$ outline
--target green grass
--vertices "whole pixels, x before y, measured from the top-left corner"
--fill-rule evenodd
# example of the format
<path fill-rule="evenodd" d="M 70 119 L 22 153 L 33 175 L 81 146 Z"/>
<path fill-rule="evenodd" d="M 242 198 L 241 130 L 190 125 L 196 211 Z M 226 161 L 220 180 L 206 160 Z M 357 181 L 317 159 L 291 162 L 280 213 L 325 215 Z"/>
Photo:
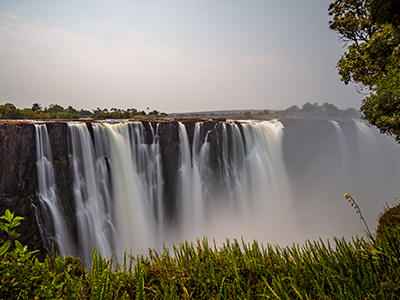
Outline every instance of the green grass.
<path fill-rule="evenodd" d="M 255 241 L 251 243 L 235 240 L 228 240 L 221 246 L 208 242 L 205 238 L 194 243 L 184 242 L 170 249 L 165 248 L 161 251 L 150 250 L 147 255 L 134 257 L 125 255 L 123 263 L 119 265 L 102 257 L 101 253 L 93 251 L 92 266 L 90 270 L 85 269 L 78 258 L 70 257 L 61 257 L 54 253 L 50 255 L 42 262 L 38 261 L 33 254 L 16 242 L 15 235 L 8 238 L 17 246 L 13 249 L 9 248 L 1 255 L 0 270 L 0 299 L 396 299 L 400 298 L 400 225 L 397 223 L 381 228 L 379 232 L 363 237 L 356 237 L 349 241 L 338 239 L 331 241 L 308 241 L 302 246 L 281 247 L 268 244 L 263 245 Z M 8 219 L 4 226 L 13 222 L 9 215 Z M 1 241 L 0 246 L 11 243 Z"/>

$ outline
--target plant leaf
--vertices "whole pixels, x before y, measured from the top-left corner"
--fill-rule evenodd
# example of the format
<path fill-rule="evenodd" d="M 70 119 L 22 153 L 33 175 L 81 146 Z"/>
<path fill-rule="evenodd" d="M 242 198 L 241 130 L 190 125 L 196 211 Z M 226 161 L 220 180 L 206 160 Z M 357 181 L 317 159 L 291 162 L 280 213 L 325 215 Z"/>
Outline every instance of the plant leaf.
<path fill-rule="evenodd" d="M 5 253 L 6 253 L 9 248 L 11 244 L 11 241 L 9 240 L 7 241 L 6 241 L 0 249 L 0 256 L 1 256 Z"/>
<path fill-rule="evenodd" d="M 16 248 L 19 253 L 23 253 L 24 251 L 22 244 L 17 240 L 15 240 L 15 244 Z"/>

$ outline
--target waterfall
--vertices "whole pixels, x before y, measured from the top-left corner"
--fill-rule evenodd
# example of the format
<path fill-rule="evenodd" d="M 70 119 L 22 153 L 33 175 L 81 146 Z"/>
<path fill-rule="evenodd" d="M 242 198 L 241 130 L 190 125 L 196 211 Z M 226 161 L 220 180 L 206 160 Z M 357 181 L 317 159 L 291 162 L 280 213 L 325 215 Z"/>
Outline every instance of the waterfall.
<path fill-rule="evenodd" d="M 399 169 L 397 154 L 400 147 L 394 140 L 384 135 L 380 134 L 378 130 L 367 125 L 363 122 L 358 120 L 354 120 L 356 128 L 356 145 L 355 149 L 357 154 L 351 158 L 354 163 L 354 171 L 357 175 L 355 178 L 358 194 L 358 203 L 362 210 L 364 205 L 370 209 L 363 213 L 369 223 L 375 225 L 377 217 L 375 211 L 381 211 L 385 203 L 378 200 L 384 199 L 386 193 L 395 189 L 396 194 L 391 198 L 385 200 L 389 203 L 394 201 L 394 197 L 398 196 L 398 187 L 392 182 L 398 183 Z M 390 147 L 388 146 L 394 146 L 394 149 Z"/>
<path fill-rule="evenodd" d="M 397 178 L 400 167 L 400 149 L 392 140 L 360 122 L 312 121 L 319 126 L 309 128 L 306 122 L 291 120 L 295 123 L 288 129 L 279 121 L 229 121 L 223 122 L 174 123 L 177 141 L 164 132 L 159 135 L 160 124 L 141 122 L 100 122 L 91 124 L 68 122 L 69 159 L 77 224 L 73 239 L 61 204 L 58 198 L 51 158 L 50 142 L 44 125 L 36 125 L 39 190 L 44 220 L 48 244 L 54 241 L 61 253 L 78 255 L 89 265 L 93 247 L 108 257 L 113 253 L 118 261 L 125 250 L 132 254 L 145 253 L 147 248 L 160 248 L 164 242 L 167 246 L 185 239 L 193 241 L 204 236 L 223 242 L 227 238 L 239 238 L 252 239 L 284 245 L 320 237 L 349 236 L 362 232 L 362 224 L 342 196 L 349 191 L 359 204 L 372 228 L 385 198 L 387 202 L 397 196 Z M 166 148 L 175 150 L 168 152 L 171 157 L 164 155 Z M 172 182 L 175 186 L 166 186 L 166 182 Z M 163 138 L 171 138 L 167 144 Z"/>
<path fill-rule="evenodd" d="M 189 150 L 190 145 L 185 126 L 180 123 L 180 150 L 181 156 L 179 172 L 180 197 L 178 201 L 182 204 L 184 238 L 194 239 L 203 235 L 215 237 L 221 230 L 221 238 L 232 237 L 240 238 L 251 227 L 255 234 L 266 225 L 269 231 L 283 223 L 286 219 L 281 217 L 284 211 L 286 217 L 290 219 L 291 213 L 290 205 L 291 199 L 291 193 L 282 154 L 282 145 L 283 127 L 280 122 L 243 122 L 239 124 L 232 122 L 223 123 L 221 175 L 220 179 L 215 177 L 209 165 L 209 147 L 208 136 L 212 131 L 206 133 L 202 144 L 200 140 L 200 133 L 202 129 L 202 122 L 197 123 L 194 129 L 191 157 Z"/>
<path fill-rule="evenodd" d="M 183 230 L 183 236 L 200 234 L 204 229 L 204 224 L 206 216 L 205 208 L 209 197 L 210 187 L 212 179 L 209 167 L 209 149 L 208 136 L 209 132 L 207 132 L 204 141 L 201 141 L 202 123 L 198 122 L 195 126 L 192 144 L 192 153 L 190 156 L 190 146 L 185 126 L 181 122 L 179 125 L 180 130 L 179 134 L 180 140 L 180 154 L 181 154 L 179 171 L 179 182 L 178 182 L 180 194 L 177 201 L 183 206 L 181 211 L 183 222 L 181 225 Z"/>
<path fill-rule="evenodd" d="M 129 249 L 137 253 L 157 241 L 164 231 L 165 216 L 163 196 L 162 162 L 160 153 L 159 136 L 150 125 L 152 143 L 145 143 L 145 128 L 141 122 L 92 124 L 93 132 L 93 139 L 86 124 L 77 122 L 69 122 L 68 126 L 70 154 L 70 162 L 73 181 L 74 198 L 76 209 L 78 236 L 78 253 L 88 264 L 94 247 L 104 255 L 109 257 L 113 251 L 116 258 L 120 257 L 125 249 Z"/>
<path fill-rule="evenodd" d="M 111 208 L 108 197 L 108 188 L 106 183 L 105 172 L 106 166 L 102 156 L 96 159 L 94 147 L 89 131 L 84 123 L 72 123 L 68 123 L 70 152 L 70 160 L 73 182 L 73 189 L 75 198 L 79 244 L 78 251 L 81 257 L 88 262 L 95 247 L 103 253 L 103 255 L 109 256 L 113 249 L 111 211 L 108 210 Z M 97 139 L 101 134 L 100 130 L 95 130 Z M 104 151 L 100 146 L 97 152 L 99 155 Z M 102 145 L 97 141 L 98 146 Z"/>
<path fill-rule="evenodd" d="M 64 215 L 62 205 L 59 199 L 55 179 L 50 142 L 46 126 L 45 124 L 35 124 L 36 140 L 36 162 L 38 178 L 38 187 L 40 203 L 40 214 L 43 221 L 42 231 L 48 231 L 43 233 L 42 233 L 45 246 L 49 251 L 54 243 L 61 255 L 74 255 L 76 254 Z"/>
<path fill-rule="evenodd" d="M 153 128 L 151 129 L 153 142 L 150 146 L 144 143 L 144 130 L 141 123 L 120 123 L 116 124 L 104 124 L 110 143 L 112 184 L 115 214 L 115 223 L 117 231 L 117 248 L 121 251 L 128 249 L 132 249 L 136 252 L 147 248 L 149 244 L 154 243 L 157 239 L 156 233 L 162 233 L 163 229 L 164 217 L 162 198 L 161 157 L 160 158 L 158 136 L 154 136 Z"/>
<path fill-rule="evenodd" d="M 225 190 L 226 196 L 229 200 L 229 204 L 231 208 L 237 202 L 241 199 L 244 199 L 242 184 L 242 180 L 245 181 L 247 177 L 246 174 L 246 169 L 243 167 L 245 151 L 244 140 L 242 139 L 241 132 L 237 124 L 233 122 L 223 123 L 223 146 L 222 150 L 223 176 L 222 186 L 225 186 Z"/>
<path fill-rule="evenodd" d="M 159 142 L 158 129 L 158 124 L 155 133 L 153 127 L 149 127 L 152 141 L 151 144 L 147 144 L 145 140 L 145 128 L 141 122 L 132 122 L 128 124 L 130 136 L 129 137 L 132 154 L 132 167 L 134 171 L 139 177 L 139 185 L 142 189 L 141 196 L 147 206 L 146 210 L 148 215 L 151 220 L 154 220 L 155 224 L 148 224 L 149 228 L 153 225 L 158 237 L 163 236 L 164 232 L 165 214 L 163 199 L 163 186 L 164 184 L 162 176 L 162 162 Z"/>
<path fill-rule="evenodd" d="M 340 155 L 341 158 L 340 163 L 340 167 L 342 170 L 343 185 L 346 190 L 351 194 L 354 190 L 354 184 L 353 179 L 354 177 L 353 172 L 352 161 L 350 157 L 350 153 L 348 148 L 346 139 L 339 123 L 335 121 L 330 121 L 336 129 L 339 141 Z"/>

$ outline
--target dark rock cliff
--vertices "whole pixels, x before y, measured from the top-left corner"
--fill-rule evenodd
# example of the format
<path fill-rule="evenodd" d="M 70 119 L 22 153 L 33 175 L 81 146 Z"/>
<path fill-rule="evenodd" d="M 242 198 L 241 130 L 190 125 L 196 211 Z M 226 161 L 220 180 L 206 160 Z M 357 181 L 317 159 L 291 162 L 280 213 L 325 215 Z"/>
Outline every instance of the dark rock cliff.
<path fill-rule="evenodd" d="M 167 122 L 163 122 L 159 123 L 158 130 L 161 152 L 163 167 L 164 189 L 166 199 L 170 199 L 165 204 L 165 208 L 167 212 L 167 217 L 170 221 L 174 220 L 177 212 L 177 208 L 176 197 L 177 193 L 176 189 L 177 185 L 177 176 L 179 161 L 179 126 L 178 122 L 174 121 Z"/>
<path fill-rule="evenodd" d="M 2 216 L 7 209 L 19 216 L 23 216 L 24 218 L 16 232 L 23 234 L 19 238 L 22 243 L 28 245 L 30 250 L 41 249 L 42 245 L 39 230 L 36 222 L 34 205 L 38 205 L 37 189 L 36 154 L 35 131 L 34 125 L 24 122 L 4 121 L 0 123 L 0 213 Z"/>

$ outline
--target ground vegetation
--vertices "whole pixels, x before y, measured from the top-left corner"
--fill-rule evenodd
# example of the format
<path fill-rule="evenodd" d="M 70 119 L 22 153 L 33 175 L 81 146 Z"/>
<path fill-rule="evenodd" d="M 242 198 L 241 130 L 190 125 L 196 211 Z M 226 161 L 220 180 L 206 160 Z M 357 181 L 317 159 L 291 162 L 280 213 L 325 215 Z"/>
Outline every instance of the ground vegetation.
<path fill-rule="evenodd" d="M 62 257 L 53 251 L 42 262 L 37 259 L 34 253 L 17 241 L 18 235 L 15 230 L 23 218 L 14 216 L 11 212 L 7 211 L 1 218 L 0 228 L 8 237 L 0 242 L 0 299 L 396 299 L 400 297 L 400 225 L 397 221 L 390 226 L 381 226 L 380 231 L 347 241 L 343 239 L 333 239 L 333 241 L 308 241 L 302 246 L 283 247 L 261 244 L 256 241 L 249 243 L 227 240 L 221 247 L 204 239 L 193 243 L 184 242 L 172 249 L 165 248 L 160 252 L 150 249 L 147 255 L 130 256 L 126 254 L 121 265 L 105 258 L 94 249 L 90 267 L 85 267 L 80 259 L 70 256 Z"/>

